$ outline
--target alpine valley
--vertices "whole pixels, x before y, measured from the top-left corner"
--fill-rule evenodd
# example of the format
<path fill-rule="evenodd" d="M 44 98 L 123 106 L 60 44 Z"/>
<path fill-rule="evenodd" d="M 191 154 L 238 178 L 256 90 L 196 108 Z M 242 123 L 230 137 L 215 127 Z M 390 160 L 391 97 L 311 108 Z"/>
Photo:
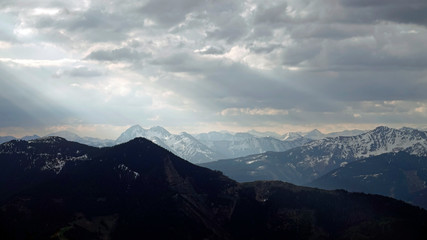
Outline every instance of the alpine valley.
<path fill-rule="evenodd" d="M 4 239 L 196 239 L 409 239 L 424 239 L 427 234 L 427 211 L 395 199 L 377 195 L 324 190 L 297 186 L 287 183 L 271 181 L 261 181 L 249 183 L 239 183 L 216 171 L 194 165 L 145 138 L 138 138 L 110 147 L 99 148 L 65 140 L 59 137 L 45 137 L 34 140 L 13 140 L 0 145 L 0 236 Z"/>

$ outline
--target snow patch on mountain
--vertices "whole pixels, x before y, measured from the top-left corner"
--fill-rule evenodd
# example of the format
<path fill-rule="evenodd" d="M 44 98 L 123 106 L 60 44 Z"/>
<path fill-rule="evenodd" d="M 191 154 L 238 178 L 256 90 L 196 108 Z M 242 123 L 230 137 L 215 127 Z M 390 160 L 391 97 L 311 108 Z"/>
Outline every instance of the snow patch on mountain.
<path fill-rule="evenodd" d="M 42 171 L 48 170 L 53 171 L 57 174 L 59 174 L 60 173 L 67 162 L 78 161 L 86 161 L 91 159 L 85 154 L 80 156 L 75 157 L 69 156 L 62 156 L 62 154 L 58 153 L 56 158 L 49 158 L 47 154 L 44 154 L 46 160 L 41 168 Z M 33 161 L 33 165 L 37 162 Z"/>
<path fill-rule="evenodd" d="M 119 178 L 123 178 L 131 176 L 131 179 L 132 177 L 135 181 L 140 175 L 141 174 L 137 172 L 130 169 L 130 168 L 123 164 L 119 164 L 117 167 L 120 173 L 119 174 Z"/>
<path fill-rule="evenodd" d="M 383 126 L 380 126 L 371 131 L 356 136 L 328 138 L 313 141 L 299 148 L 288 151 L 285 157 L 295 162 L 302 168 L 312 168 L 314 171 L 314 175 L 320 175 L 333 168 L 342 167 L 349 162 L 364 158 L 371 156 L 376 156 L 384 153 L 404 151 L 417 156 L 427 156 L 427 136 L 426 132 L 411 128 L 395 129 Z"/>

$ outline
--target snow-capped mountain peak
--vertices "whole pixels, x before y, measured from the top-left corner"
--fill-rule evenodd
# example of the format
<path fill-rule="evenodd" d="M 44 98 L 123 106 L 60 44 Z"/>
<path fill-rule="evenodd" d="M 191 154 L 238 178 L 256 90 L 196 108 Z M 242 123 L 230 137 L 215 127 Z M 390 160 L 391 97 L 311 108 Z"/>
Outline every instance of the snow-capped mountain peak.
<path fill-rule="evenodd" d="M 262 180 L 271 178 L 291 182 L 297 184 L 304 184 L 332 170 L 343 166 L 354 161 L 364 159 L 368 157 L 380 155 L 386 153 L 405 152 L 415 156 L 427 157 L 427 132 L 415 129 L 406 128 L 404 129 L 395 129 L 383 126 L 380 126 L 370 131 L 354 136 L 348 136 L 330 137 L 309 142 L 302 146 L 278 153 L 271 152 L 240 158 L 214 162 L 211 166 L 216 166 L 215 169 L 222 171 L 232 177 L 243 179 L 247 181 Z M 258 165 L 252 165 L 256 162 Z"/>
<path fill-rule="evenodd" d="M 159 126 L 155 126 L 146 131 L 146 134 L 149 136 L 155 136 L 161 138 L 166 138 L 171 136 L 171 133 L 167 131 L 167 130 L 162 127 Z"/>
<path fill-rule="evenodd" d="M 312 139 L 320 139 L 325 137 L 326 136 L 317 129 L 315 129 L 303 135 L 304 137 Z"/>
<path fill-rule="evenodd" d="M 147 130 L 146 130 L 139 125 L 134 125 L 128 129 L 119 136 L 119 138 L 117 138 L 116 143 L 123 143 L 133 139 L 137 137 L 145 137 Z"/>
<path fill-rule="evenodd" d="M 300 134 L 295 132 L 289 132 L 287 133 L 282 136 L 282 140 L 287 141 L 289 141 L 301 138 L 304 137 Z"/>
<path fill-rule="evenodd" d="M 420 144 L 425 147 L 423 152 L 412 152 L 412 154 L 419 155 L 427 155 L 427 139 L 426 132 L 414 129 L 406 128 L 404 130 L 391 128 L 384 126 L 380 126 L 368 132 L 356 136 L 342 137 L 328 138 L 315 141 L 312 142 L 307 145 L 311 148 L 321 147 L 323 148 L 328 147 L 330 152 L 335 155 L 338 154 L 340 158 L 359 158 L 368 157 L 373 155 L 377 155 L 388 152 L 393 152 L 407 150 L 416 145 Z"/>
<path fill-rule="evenodd" d="M 172 134 L 162 127 L 159 126 L 153 127 L 147 130 L 139 126 L 140 125 L 135 125 L 130 128 L 120 135 L 120 136 L 116 141 L 116 143 L 123 143 L 131 140 L 137 137 L 142 137 L 146 138 L 167 149 L 171 151 L 177 155 L 191 162 L 197 163 L 211 161 L 217 158 L 217 154 L 196 139 L 188 133 Z"/>
<path fill-rule="evenodd" d="M 355 136 L 328 138 L 317 140 L 309 143 L 299 149 L 291 150 L 287 155 L 298 155 L 298 164 L 302 166 L 313 167 L 317 173 L 321 174 L 338 166 L 344 162 L 348 162 L 372 156 L 376 156 L 384 153 L 404 151 L 417 156 L 427 156 L 427 137 L 426 132 L 414 129 L 395 129 L 384 126 L 380 126 L 368 132 Z"/>

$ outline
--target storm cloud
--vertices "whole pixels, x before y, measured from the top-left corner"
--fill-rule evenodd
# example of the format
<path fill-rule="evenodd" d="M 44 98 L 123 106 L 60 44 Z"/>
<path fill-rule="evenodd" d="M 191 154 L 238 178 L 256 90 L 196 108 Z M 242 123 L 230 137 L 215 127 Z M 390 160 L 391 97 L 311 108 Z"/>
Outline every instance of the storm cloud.
<path fill-rule="evenodd" d="M 369 1 L 365 0 L 283 0 L 267 2 L 255 0 L 237 1 L 156 0 L 136 1 L 95 0 L 57 1 L 1 1 L 0 6 L 0 70 L 1 130 L 27 126 L 31 129 L 56 126 L 126 126 L 138 123 L 147 126 L 158 125 L 191 132 L 216 130 L 255 129 L 283 132 L 298 128 L 317 128 L 321 129 L 369 127 L 380 125 L 427 127 L 427 44 L 427 3 L 422 0 Z"/>

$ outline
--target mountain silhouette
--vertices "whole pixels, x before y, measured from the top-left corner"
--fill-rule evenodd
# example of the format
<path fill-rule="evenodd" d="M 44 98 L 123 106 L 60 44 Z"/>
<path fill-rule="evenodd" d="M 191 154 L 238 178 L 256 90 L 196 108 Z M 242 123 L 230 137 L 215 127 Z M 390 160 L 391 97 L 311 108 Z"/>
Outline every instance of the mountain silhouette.
<path fill-rule="evenodd" d="M 142 239 L 147 238 L 170 239 L 359 239 L 363 237 L 370 239 L 399 239 L 409 236 L 413 239 L 421 239 L 427 235 L 427 212 L 403 202 L 382 196 L 323 190 L 297 186 L 281 182 L 257 182 L 240 184 L 226 177 L 220 172 L 214 171 L 191 164 L 144 138 L 138 138 L 113 147 L 97 148 L 87 146 L 56 137 L 49 137 L 30 141 L 13 141 L 0 145 L 0 173 L 2 184 L 0 190 L 3 194 L 0 200 L 0 235 L 6 239 Z"/>

